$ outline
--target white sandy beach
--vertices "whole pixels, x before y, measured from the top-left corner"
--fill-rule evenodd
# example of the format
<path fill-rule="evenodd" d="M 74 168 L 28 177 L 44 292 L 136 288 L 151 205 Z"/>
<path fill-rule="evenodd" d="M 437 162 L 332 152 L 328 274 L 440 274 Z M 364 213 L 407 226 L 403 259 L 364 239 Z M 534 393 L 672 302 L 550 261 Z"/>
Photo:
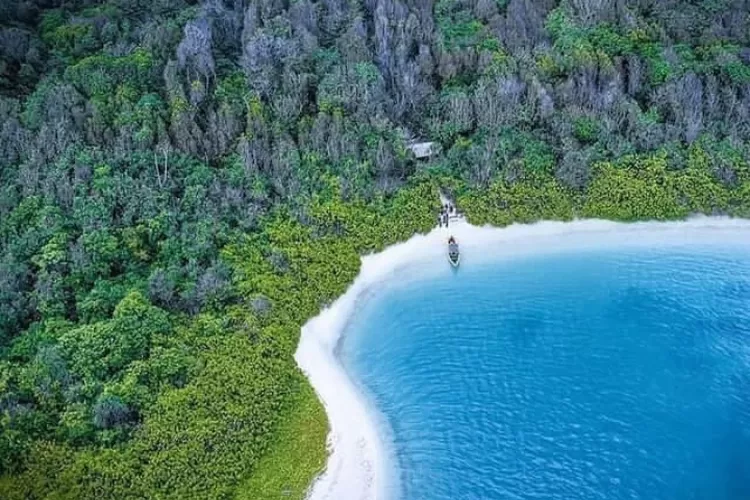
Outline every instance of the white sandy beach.
<path fill-rule="evenodd" d="M 480 260 L 509 258 L 524 255 L 614 247 L 641 246 L 645 247 L 702 244 L 713 242 L 734 243 L 750 243 L 750 221 L 724 218 L 700 217 L 681 222 L 654 222 L 626 224 L 597 220 L 585 220 L 566 223 L 542 222 L 530 225 L 514 225 L 506 228 L 478 227 L 460 221 L 449 228 L 437 228 L 426 235 L 417 235 L 405 242 L 391 246 L 380 253 L 363 257 L 361 272 L 345 294 L 304 326 L 295 359 L 308 378 L 325 406 L 330 423 L 329 442 L 330 454 L 326 470 L 312 485 L 309 496 L 310 500 L 386 500 L 397 487 L 388 473 L 389 445 L 380 434 L 377 413 L 346 372 L 337 357 L 336 349 L 349 317 L 356 312 L 358 300 L 370 287 L 391 277 L 400 269 L 416 263 L 430 262 L 442 266 L 449 266 L 445 258 L 447 237 L 451 234 L 457 238 L 462 252 L 462 268 Z"/>

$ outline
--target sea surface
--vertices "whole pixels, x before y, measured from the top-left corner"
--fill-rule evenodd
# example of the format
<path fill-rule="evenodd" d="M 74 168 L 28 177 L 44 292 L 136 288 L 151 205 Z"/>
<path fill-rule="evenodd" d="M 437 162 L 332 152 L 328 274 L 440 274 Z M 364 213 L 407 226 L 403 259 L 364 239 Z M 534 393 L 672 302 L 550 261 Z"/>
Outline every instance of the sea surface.
<path fill-rule="evenodd" d="M 446 268 L 423 279 L 413 272 L 388 280 L 362 298 L 344 333 L 339 354 L 344 366 L 375 408 L 392 455 L 389 460 L 393 500 L 484 499 L 589 499 L 750 500 L 750 247 L 693 244 L 676 248 L 596 250 L 473 262 L 467 258 L 455 273 L 444 260 L 424 264 Z"/>

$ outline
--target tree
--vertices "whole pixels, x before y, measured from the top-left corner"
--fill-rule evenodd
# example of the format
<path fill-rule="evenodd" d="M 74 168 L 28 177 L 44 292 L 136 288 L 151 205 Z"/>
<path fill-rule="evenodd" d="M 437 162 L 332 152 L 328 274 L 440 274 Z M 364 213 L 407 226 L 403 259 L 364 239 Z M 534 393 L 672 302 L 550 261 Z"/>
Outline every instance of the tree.
<path fill-rule="evenodd" d="M 102 429 L 111 429 L 124 426 L 131 422 L 133 415 L 130 409 L 118 397 L 109 395 L 102 395 L 95 404 L 93 410 L 93 422 L 96 427 Z"/>
<path fill-rule="evenodd" d="M 81 326 L 66 333 L 59 340 L 71 367 L 76 374 L 86 379 L 97 381 L 106 381 L 126 368 L 133 361 L 146 358 L 150 350 L 152 338 L 168 334 L 171 329 L 170 320 L 165 312 L 153 306 L 138 292 L 130 292 L 117 306 L 111 320 Z"/>

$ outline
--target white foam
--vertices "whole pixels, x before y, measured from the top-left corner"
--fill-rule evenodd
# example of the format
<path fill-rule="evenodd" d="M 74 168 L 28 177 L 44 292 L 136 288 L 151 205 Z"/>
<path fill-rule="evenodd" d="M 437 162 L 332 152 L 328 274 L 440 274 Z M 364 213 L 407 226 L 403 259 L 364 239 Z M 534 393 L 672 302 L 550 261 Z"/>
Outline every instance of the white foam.
<path fill-rule="evenodd" d="M 309 500 L 385 500 L 397 488 L 388 468 L 389 450 L 378 425 L 378 414 L 345 371 L 336 354 L 338 344 L 347 322 L 356 309 L 359 298 L 373 285 L 387 279 L 406 266 L 442 258 L 446 250 L 446 241 L 449 234 L 456 236 L 461 248 L 463 267 L 483 259 L 609 247 L 683 245 L 702 244 L 719 241 L 723 243 L 750 243 L 750 221 L 715 217 L 698 217 L 682 222 L 652 222 L 625 224 L 599 220 L 583 220 L 571 222 L 542 222 L 529 225 L 513 225 L 506 228 L 476 227 L 464 222 L 452 224 L 450 228 L 437 228 L 426 235 L 416 235 L 405 242 L 393 245 L 379 253 L 363 257 L 360 273 L 345 294 L 303 326 L 300 342 L 295 358 L 325 406 L 330 425 L 328 441 L 330 453 L 326 470 L 313 484 L 308 496 Z M 437 265 L 449 265 L 439 260 Z"/>

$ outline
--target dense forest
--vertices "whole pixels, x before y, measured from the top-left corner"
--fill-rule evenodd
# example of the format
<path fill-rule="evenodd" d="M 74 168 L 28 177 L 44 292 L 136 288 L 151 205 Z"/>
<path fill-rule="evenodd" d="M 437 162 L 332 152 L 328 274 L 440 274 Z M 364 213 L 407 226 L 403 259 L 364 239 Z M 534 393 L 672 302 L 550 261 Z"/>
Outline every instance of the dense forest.
<path fill-rule="evenodd" d="M 681 218 L 694 213 L 750 215 L 750 0 L 1 0 L 0 5 L 0 499 L 300 498 L 325 459 L 326 415 L 291 358 L 303 322 L 344 291 L 358 271 L 359 256 L 433 227 L 439 188 L 451 190 L 472 222 L 498 224 L 596 216 L 620 220 Z M 412 139 L 436 142 L 439 152 L 426 160 L 416 160 L 407 146 Z"/>

